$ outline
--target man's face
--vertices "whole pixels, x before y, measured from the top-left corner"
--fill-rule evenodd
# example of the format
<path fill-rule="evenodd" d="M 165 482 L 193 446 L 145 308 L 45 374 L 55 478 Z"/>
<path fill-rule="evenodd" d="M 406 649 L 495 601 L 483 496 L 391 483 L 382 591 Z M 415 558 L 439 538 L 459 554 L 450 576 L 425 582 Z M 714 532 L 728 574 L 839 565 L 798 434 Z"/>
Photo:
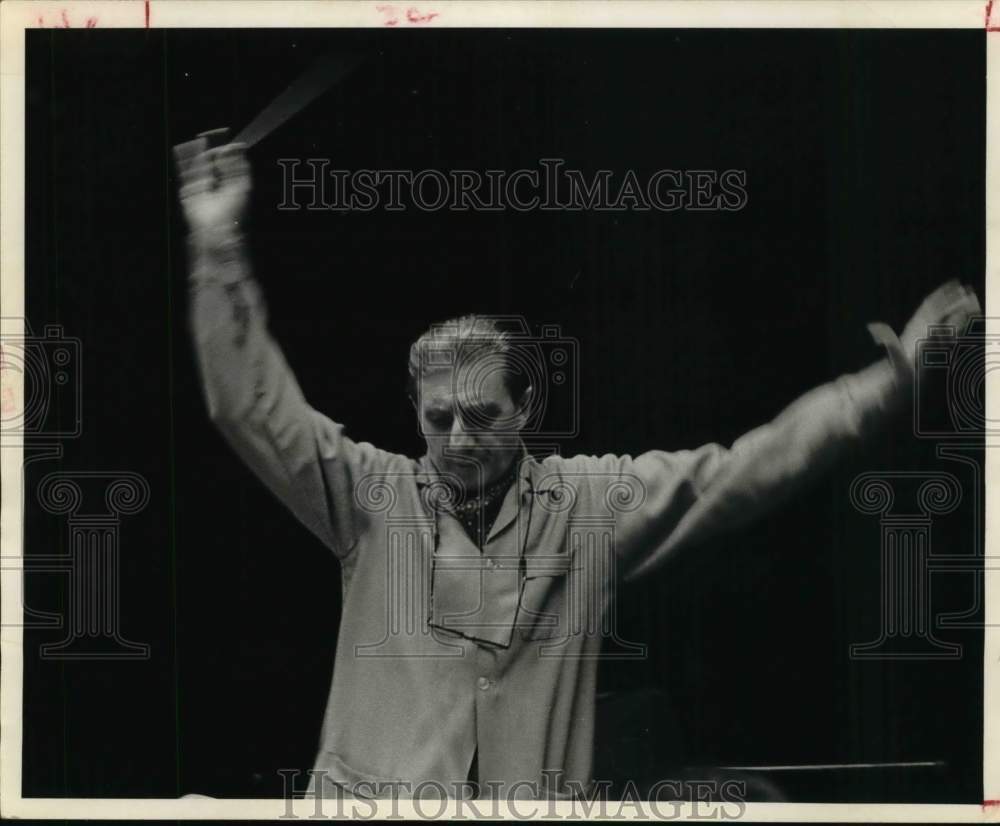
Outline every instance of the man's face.
<path fill-rule="evenodd" d="M 524 425 L 524 411 L 530 398 L 531 388 L 527 390 L 520 406 L 513 400 L 504 380 L 502 371 L 479 372 L 468 369 L 444 367 L 427 372 L 419 381 L 415 404 L 421 429 L 426 441 L 428 456 L 440 472 L 456 476 L 467 489 L 476 490 L 501 476 L 520 452 L 519 433 Z"/>

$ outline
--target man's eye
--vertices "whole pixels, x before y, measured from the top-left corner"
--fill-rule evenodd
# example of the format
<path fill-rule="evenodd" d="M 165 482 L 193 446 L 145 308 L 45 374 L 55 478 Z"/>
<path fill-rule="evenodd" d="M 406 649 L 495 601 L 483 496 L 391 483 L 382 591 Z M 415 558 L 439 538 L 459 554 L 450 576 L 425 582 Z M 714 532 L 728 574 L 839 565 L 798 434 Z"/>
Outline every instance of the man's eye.
<path fill-rule="evenodd" d="M 428 413 L 426 417 L 429 424 L 438 429 L 446 429 L 451 427 L 452 421 L 452 416 L 447 413 Z"/>
<path fill-rule="evenodd" d="M 471 418 L 475 421 L 477 421 L 485 426 L 491 426 L 501 421 L 503 417 L 503 413 L 498 407 L 492 406 L 476 407 L 471 413 Z"/>

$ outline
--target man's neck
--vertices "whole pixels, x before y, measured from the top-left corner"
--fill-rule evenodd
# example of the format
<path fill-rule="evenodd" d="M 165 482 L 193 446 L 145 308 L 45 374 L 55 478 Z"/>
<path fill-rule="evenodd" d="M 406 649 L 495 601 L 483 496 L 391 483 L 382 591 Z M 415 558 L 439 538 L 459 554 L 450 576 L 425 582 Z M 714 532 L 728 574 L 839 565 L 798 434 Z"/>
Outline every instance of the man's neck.
<path fill-rule="evenodd" d="M 477 487 L 468 487 L 458 501 L 484 500 L 490 500 L 504 493 L 515 480 L 519 466 L 519 457 L 513 457 L 504 470 L 490 480 Z"/>

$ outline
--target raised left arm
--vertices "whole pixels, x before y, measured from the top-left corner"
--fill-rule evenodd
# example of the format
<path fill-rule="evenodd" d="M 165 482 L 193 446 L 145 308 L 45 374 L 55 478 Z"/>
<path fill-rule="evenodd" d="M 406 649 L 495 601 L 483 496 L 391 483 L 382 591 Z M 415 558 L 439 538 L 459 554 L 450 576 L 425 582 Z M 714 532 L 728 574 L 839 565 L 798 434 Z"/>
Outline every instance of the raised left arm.
<path fill-rule="evenodd" d="M 888 357 L 858 372 L 839 377 L 802 395 L 770 422 L 745 434 L 729 448 L 711 443 L 695 450 L 674 452 L 652 451 L 622 462 L 620 470 L 642 480 L 644 502 L 640 508 L 619 521 L 619 544 L 631 579 L 658 565 L 681 548 L 723 531 L 735 529 L 762 515 L 823 473 L 846 447 L 874 433 L 911 398 L 918 342 L 926 336 L 929 324 L 953 324 L 963 328 L 970 317 L 981 312 L 975 293 L 956 282 L 949 282 L 927 297 L 897 340 L 886 325 L 870 325 L 871 334 L 890 351 Z"/>

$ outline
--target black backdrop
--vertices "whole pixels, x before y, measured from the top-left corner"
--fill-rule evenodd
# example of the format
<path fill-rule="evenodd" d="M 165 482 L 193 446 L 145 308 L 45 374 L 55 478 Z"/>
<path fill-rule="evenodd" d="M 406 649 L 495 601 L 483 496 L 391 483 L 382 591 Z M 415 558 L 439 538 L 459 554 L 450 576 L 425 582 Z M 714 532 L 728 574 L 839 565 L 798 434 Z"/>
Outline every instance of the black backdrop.
<path fill-rule="evenodd" d="M 153 492 L 147 508 L 122 522 L 122 630 L 152 648 L 144 662 L 56 662 L 39 659 L 38 645 L 60 639 L 58 630 L 26 634 L 24 794 L 51 796 L 278 795 L 277 769 L 310 766 L 336 647 L 340 582 L 335 561 L 241 466 L 206 420 L 187 338 L 184 247 L 168 147 L 206 128 L 243 125 L 322 50 L 350 48 L 367 56 L 359 70 L 254 149 L 254 265 L 269 297 L 273 327 L 310 400 L 360 438 L 413 454 L 421 448 L 403 391 L 407 344 L 429 323 L 466 310 L 525 314 L 535 322 L 557 323 L 580 342 L 582 432 L 563 452 L 629 452 L 731 441 L 812 386 L 877 358 L 863 324 L 881 318 L 899 329 L 925 292 L 954 276 L 983 288 L 985 43 L 982 32 L 870 31 L 87 31 L 29 31 L 27 58 L 27 316 L 34 328 L 57 323 L 82 340 L 83 436 L 66 442 L 63 459 L 35 463 L 26 476 L 28 555 L 64 551 L 65 519 L 39 511 L 34 487 L 52 469 L 141 472 Z M 946 470 L 972 483 L 963 466 L 939 459 L 903 418 L 867 452 L 850 455 L 827 479 L 748 531 L 715 542 L 629 589 L 621 605 L 622 634 L 650 644 L 647 660 L 602 667 L 598 771 L 615 778 L 668 776 L 677 766 L 942 760 L 934 772 L 876 770 L 775 778 L 791 796 L 809 799 L 980 802 L 982 714 L 981 631 L 947 632 L 965 651 L 955 662 L 851 662 L 847 646 L 879 635 L 878 521 L 850 508 L 848 486 L 860 470 Z M 518 169 L 555 156 L 582 170 L 711 169 L 746 169 L 748 204 L 741 212 L 280 213 L 280 158 L 324 157 L 343 169 Z M 974 529 L 970 494 L 955 513 L 935 524 L 935 552 L 969 552 Z M 64 580 L 41 573 L 28 576 L 27 599 L 34 609 L 59 610 L 67 604 Z M 934 611 L 971 605 L 970 576 L 935 576 Z"/>

